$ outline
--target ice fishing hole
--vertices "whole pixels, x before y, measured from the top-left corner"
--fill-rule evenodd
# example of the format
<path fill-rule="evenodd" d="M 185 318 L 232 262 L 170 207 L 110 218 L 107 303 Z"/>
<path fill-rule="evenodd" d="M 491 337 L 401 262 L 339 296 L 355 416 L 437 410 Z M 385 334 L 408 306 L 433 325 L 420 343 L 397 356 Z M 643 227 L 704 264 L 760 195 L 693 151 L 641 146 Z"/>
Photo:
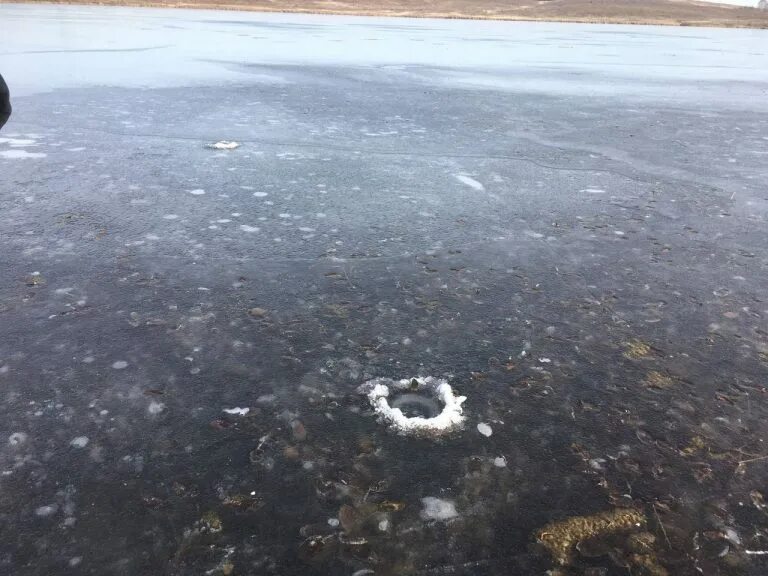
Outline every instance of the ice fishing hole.
<path fill-rule="evenodd" d="M 441 413 L 442 409 L 435 399 L 412 393 L 405 393 L 397 396 L 390 403 L 390 407 L 400 409 L 407 418 L 419 417 L 426 418 L 431 418 L 435 417 Z"/>

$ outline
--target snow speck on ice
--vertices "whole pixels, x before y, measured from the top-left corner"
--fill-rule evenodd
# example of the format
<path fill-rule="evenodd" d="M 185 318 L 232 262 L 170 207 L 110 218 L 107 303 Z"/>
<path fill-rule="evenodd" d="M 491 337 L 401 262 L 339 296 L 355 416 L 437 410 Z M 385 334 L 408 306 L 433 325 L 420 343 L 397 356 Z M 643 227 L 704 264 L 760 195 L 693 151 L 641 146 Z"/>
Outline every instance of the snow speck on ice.
<path fill-rule="evenodd" d="M 445 500 L 434 497 L 425 497 L 421 499 L 423 507 L 420 513 L 421 518 L 425 520 L 430 520 L 445 521 L 455 518 L 459 515 L 453 502 L 449 500 Z"/>

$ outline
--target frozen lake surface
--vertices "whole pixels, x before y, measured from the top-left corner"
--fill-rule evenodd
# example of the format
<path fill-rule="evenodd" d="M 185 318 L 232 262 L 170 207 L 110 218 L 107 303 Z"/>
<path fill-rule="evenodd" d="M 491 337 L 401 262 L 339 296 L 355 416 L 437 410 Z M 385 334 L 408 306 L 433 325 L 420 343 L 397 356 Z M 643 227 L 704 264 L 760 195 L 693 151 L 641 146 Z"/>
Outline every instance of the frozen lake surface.
<path fill-rule="evenodd" d="M 0 573 L 17 575 L 530 575 L 763 575 L 768 568 L 768 410 L 766 395 L 768 360 L 768 31 L 331 17 L 221 12 L 0 4 L 0 68 L 14 95 L 14 114 L 0 138 Z M 430 376 L 447 381 L 463 402 L 445 436 L 402 436 L 379 421 L 360 385 L 375 378 L 402 379 Z M 441 394 L 426 394 L 417 382 L 389 400 L 411 415 L 437 415 Z M 223 140 L 240 143 L 230 150 L 208 147 Z"/>

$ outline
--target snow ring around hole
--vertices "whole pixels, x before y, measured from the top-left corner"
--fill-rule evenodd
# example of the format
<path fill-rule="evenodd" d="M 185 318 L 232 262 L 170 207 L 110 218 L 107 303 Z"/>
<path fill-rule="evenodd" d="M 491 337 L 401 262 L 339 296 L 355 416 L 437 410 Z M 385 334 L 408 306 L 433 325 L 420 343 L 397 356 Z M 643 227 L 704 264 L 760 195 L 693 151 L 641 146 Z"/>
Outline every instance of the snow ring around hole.
<path fill-rule="evenodd" d="M 431 438 L 447 435 L 462 428 L 465 418 L 463 414 L 462 403 L 466 400 L 466 396 L 456 396 L 452 388 L 445 380 L 429 376 L 423 377 L 394 380 L 387 378 L 377 378 L 366 382 L 359 388 L 359 392 L 366 395 L 380 422 L 388 426 L 402 435 Z M 439 414 L 428 419 L 422 416 L 407 417 L 399 408 L 391 406 L 389 402 L 390 393 L 414 392 L 433 396 L 443 407 Z"/>

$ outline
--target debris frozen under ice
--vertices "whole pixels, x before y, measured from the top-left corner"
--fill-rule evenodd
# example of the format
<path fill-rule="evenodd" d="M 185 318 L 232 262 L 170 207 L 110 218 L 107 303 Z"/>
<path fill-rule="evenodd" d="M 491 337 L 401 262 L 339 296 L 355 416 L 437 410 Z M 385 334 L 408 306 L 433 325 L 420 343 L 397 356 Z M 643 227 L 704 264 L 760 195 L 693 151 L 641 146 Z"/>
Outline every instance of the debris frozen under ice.
<path fill-rule="evenodd" d="M 359 391 L 367 396 L 371 405 L 379 417 L 380 421 L 395 429 L 399 434 L 426 437 L 432 437 L 447 434 L 461 428 L 465 419 L 461 405 L 467 398 L 463 396 L 455 396 L 451 386 L 444 380 L 433 377 L 421 377 L 396 381 L 388 378 L 379 378 L 368 381 L 360 387 Z M 413 416 L 408 418 L 401 409 L 390 405 L 389 398 L 392 392 L 406 392 L 428 394 L 435 398 L 443 407 L 439 414 L 433 417 Z"/>

